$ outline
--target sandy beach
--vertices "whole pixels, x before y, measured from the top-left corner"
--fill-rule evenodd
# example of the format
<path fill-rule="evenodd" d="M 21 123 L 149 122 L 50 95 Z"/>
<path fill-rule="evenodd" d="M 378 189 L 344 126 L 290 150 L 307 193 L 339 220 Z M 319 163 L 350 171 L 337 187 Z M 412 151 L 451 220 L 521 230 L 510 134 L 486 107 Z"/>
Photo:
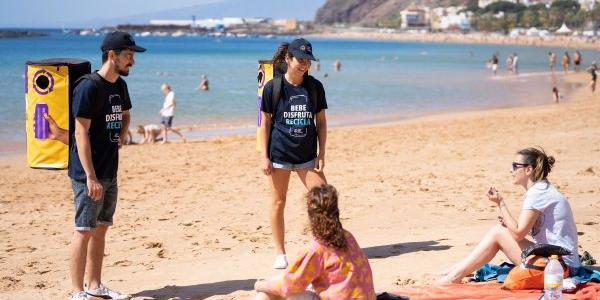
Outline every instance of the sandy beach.
<path fill-rule="evenodd" d="M 569 75 L 568 80 L 584 85 L 562 104 L 551 104 L 551 93 L 547 91 L 549 104 L 542 106 L 443 114 L 394 123 L 329 129 L 325 171 L 328 181 L 339 189 L 342 222 L 355 236 L 370 258 L 377 292 L 392 291 L 399 285 L 424 285 L 436 279 L 438 273 L 466 254 L 490 227 L 497 222 L 497 209 L 483 195 L 492 184 L 498 188 L 515 214 L 520 210 L 523 189 L 511 184 L 509 170 L 515 151 L 525 147 L 539 145 L 556 158 L 555 168 L 548 178 L 569 198 L 578 228 L 580 248 L 600 257 L 600 117 L 600 92 L 592 95 L 587 86 L 588 74 Z M 268 219 L 269 192 L 266 179 L 260 171 L 254 136 L 227 136 L 163 145 L 133 145 L 122 148 L 119 175 L 120 196 L 114 226 L 108 233 L 103 279 L 107 286 L 136 295 L 133 299 L 245 299 L 252 294 L 254 280 L 276 274 L 271 265 L 274 254 Z M 24 154 L 0 158 L 2 196 L 0 203 L 0 299 L 67 299 L 70 289 L 68 272 L 69 248 L 74 216 L 70 183 L 65 171 L 41 171 L 27 168 Z M 305 209 L 300 199 L 305 189 L 296 177 L 291 180 L 286 211 L 286 233 L 288 253 L 293 256 L 310 237 Z M 497 263 L 506 259 L 500 255 L 493 261 Z"/>
<path fill-rule="evenodd" d="M 395 32 L 390 32 L 367 30 L 369 31 L 339 29 L 341 30 L 329 29 L 319 33 L 310 36 L 331 39 L 356 39 L 379 40 L 401 41 L 424 42 L 437 42 L 446 43 L 469 44 L 514 45 L 529 46 L 552 47 L 579 49 L 598 49 L 598 42 L 596 38 L 581 37 L 575 36 L 550 36 L 544 37 L 520 35 L 515 37 L 494 33 L 478 32 L 474 32 L 466 34 L 458 33 L 441 33 Z"/>

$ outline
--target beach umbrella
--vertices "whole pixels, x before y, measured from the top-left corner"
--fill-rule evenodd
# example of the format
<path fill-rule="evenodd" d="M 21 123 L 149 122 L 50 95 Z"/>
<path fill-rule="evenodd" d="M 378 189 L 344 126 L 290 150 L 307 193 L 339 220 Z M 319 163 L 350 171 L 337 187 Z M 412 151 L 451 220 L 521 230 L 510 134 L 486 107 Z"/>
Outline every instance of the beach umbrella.
<path fill-rule="evenodd" d="M 559 34 L 563 34 L 567 35 L 571 33 L 572 31 L 567 27 L 565 23 L 563 23 L 561 27 L 554 33 Z"/>

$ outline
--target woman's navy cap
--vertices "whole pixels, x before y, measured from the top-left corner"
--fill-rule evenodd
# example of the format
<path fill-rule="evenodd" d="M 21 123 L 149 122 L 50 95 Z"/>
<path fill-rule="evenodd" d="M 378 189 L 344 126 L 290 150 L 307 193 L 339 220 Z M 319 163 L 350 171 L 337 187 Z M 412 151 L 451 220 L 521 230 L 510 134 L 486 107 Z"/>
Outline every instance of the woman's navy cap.
<path fill-rule="evenodd" d="M 120 31 L 112 31 L 114 32 L 107 33 L 102 43 L 101 48 L 102 51 L 112 50 L 116 50 L 129 49 L 136 52 L 142 52 L 146 51 L 146 49 L 137 45 L 130 34 L 126 32 Z"/>
<path fill-rule="evenodd" d="M 301 38 L 292 41 L 289 46 L 288 51 L 295 57 L 299 59 L 309 59 L 314 61 L 316 60 L 313 55 L 312 52 L 312 46 L 310 42 L 305 39 Z"/>

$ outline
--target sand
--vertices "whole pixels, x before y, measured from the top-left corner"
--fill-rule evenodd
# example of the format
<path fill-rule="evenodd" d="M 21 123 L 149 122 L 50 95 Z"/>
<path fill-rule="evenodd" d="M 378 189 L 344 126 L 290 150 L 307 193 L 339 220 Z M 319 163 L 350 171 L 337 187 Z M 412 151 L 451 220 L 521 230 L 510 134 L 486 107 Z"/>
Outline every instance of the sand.
<path fill-rule="evenodd" d="M 357 39 L 380 40 L 406 41 L 419 42 L 436 42 L 466 44 L 483 44 L 537 46 L 579 49 L 598 49 L 598 43 L 597 38 L 593 37 L 575 36 L 563 36 L 559 35 L 543 37 L 522 35 L 516 36 L 509 36 L 495 33 L 477 32 L 472 32 L 467 34 L 448 32 L 440 33 L 424 32 L 424 33 L 405 31 L 407 32 L 387 32 L 384 30 L 365 29 L 367 30 L 353 29 L 337 29 L 327 29 L 320 33 L 309 35 L 310 36 L 331 39 Z"/>
<path fill-rule="evenodd" d="M 329 182 L 339 189 L 342 222 L 355 236 L 370 258 L 377 292 L 391 290 L 398 285 L 419 285 L 433 282 L 439 272 L 466 254 L 488 229 L 496 223 L 497 210 L 485 197 L 484 192 L 493 184 L 500 190 L 514 214 L 518 214 L 524 190 L 511 184 L 509 170 L 515 151 L 528 146 L 541 145 L 558 160 L 549 178 L 570 200 L 578 227 L 580 247 L 600 257 L 600 91 L 593 95 L 583 86 L 562 104 L 435 115 L 396 123 L 330 129 L 325 170 Z M 122 148 L 119 174 L 120 198 L 114 225 L 108 234 L 103 281 L 110 287 L 137 295 L 134 299 L 244 299 L 251 295 L 254 281 L 277 273 L 271 267 L 274 254 L 268 219 L 269 194 L 266 178 L 261 174 L 253 136 L 228 136 L 163 145 L 135 145 Z M 2 197 L 0 201 L 0 299 L 67 299 L 70 289 L 68 270 L 69 247 L 74 215 L 70 183 L 65 171 L 43 171 L 26 168 L 24 154 L 0 158 Z M 301 199 L 304 189 L 299 180 L 292 177 L 286 213 L 287 249 L 292 256 L 310 239 L 305 212 Z M 570 75 L 569 80 L 576 83 L 587 82 L 588 74 Z M 501 254 L 493 262 L 506 260 Z"/>

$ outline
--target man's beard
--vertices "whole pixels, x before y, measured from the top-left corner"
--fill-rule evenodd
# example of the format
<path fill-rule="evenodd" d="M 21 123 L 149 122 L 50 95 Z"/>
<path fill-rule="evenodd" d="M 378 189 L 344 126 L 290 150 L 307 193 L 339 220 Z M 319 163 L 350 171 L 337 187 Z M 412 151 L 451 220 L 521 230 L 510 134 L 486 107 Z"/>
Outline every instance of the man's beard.
<path fill-rule="evenodd" d="M 121 76 L 128 76 L 129 72 L 129 70 L 127 69 L 121 69 L 119 66 L 120 60 L 117 58 L 115 61 L 115 66 L 117 73 Z M 127 65 L 126 67 L 131 67 L 131 65 Z"/>
<path fill-rule="evenodd" d="M 124 69 L 120 69 L 117 65 L 117 71 L 120 76 L 128 76 L 129 72 L 129 70 Z"/>

